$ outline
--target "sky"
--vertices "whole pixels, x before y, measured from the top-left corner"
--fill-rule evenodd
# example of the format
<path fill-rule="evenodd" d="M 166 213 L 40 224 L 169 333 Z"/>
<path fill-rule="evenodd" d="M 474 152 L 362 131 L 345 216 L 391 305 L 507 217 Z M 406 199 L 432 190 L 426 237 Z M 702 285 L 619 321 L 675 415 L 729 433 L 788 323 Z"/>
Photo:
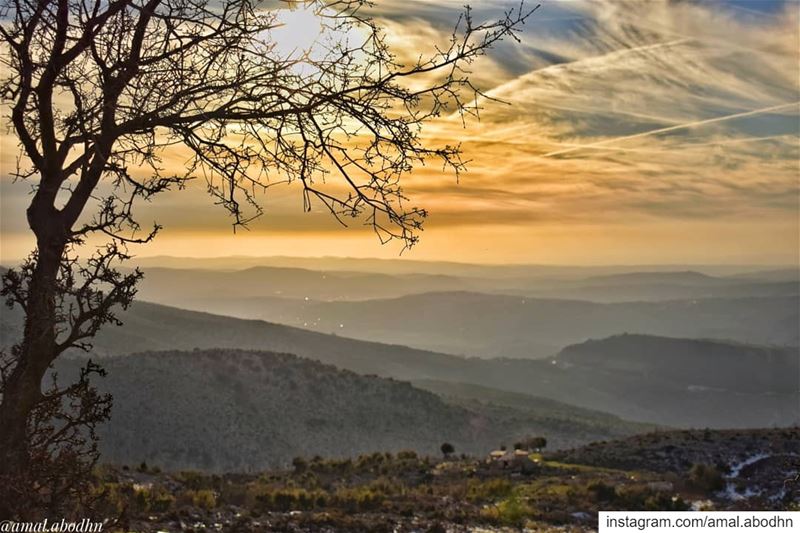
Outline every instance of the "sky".
<path fill-rule="evenodd" d="M 798 264 L 800 255 L 800 4 L 796 1 L 651 0 L 565 1 L 545 0 L 525 26 L 519 43 L 503 43 L 473 66 L 473 79 L 487 94 L 503 102 L 482 101 L 481 120 L 466 123 L 449 116 L 427 125 L 422 136 L 431 144 L 460 142 L 470 163 L 458 181 L 435 165 L 418 169 L 405 177 L 405 190 L 413 203 L 430 211 L 419 244 L 402 255 L 411 259 L 501 263 L 609 264 L 699 263 Z M 138 255 L 222 256 L 227 255 L 269 255 L 398 257 L 403 246 L 397 242 L 382 246 L 369 230 L 358 225 L 343 230 L 320 209 L 304 214 L 299 188 L 272 187 L 262 199 L 265 215 L 234 235 L 228 218 L 196 184 L 186 190 L 163 195 L 139 212 L 143 222 L 153 219 L 166 227 L 154 243 L 132 250 Z M 464 1 L 377 0 L 369 12 L 383 26 L 398 57 L 410 60 L 447 39 Z M 33 245 L 23 217 L 31 184 L 10 182 L 18 147 L 4 127 L 0 147 L 0 261 L 22 257 Z M 286 51 L 313 44 L 320 26 L 307 11 L 282 12 L 286 24 L 274 37 Z M 487 0 L 473 3 L 476 19 L 492 19 L 518 3 L 507 0 Z"/>

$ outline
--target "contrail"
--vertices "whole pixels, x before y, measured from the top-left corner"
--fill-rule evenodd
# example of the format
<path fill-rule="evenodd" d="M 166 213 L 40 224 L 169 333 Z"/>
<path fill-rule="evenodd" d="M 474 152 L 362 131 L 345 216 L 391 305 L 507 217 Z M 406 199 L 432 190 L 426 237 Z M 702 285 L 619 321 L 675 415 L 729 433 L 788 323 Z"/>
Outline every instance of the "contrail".
<path fill-rule="evenodd" d="M 635 134 L 605 140 L 547 153 L 540 157 L 550 157 L 588 148 L 601 147 L 611 143 L 637 138 L 645 137 L 657 134 L 719 122 L 770 112 L 777 111 L 782 109 L 800 105 L 799 101 L 739 113 L 672 126 L 657 129 Z"/>
<path fill-rule="evenodd" d="M 765 141 L 784 138 L 790 136 L 789 134 L 755 137 L 747 137 L 727 139 L 723 139 L 715 141 L 700 143 L 691 142 L 678 144 L 673 147 L 659 148 L 627 148 L 612 146 L 592 146 L 591 148 L 597 150 L 603 150 L 612 152 L 641 153 L 655 154 L 668 152 L 677 149 L 692 148 L 723 145 Z M 578 149 L 583 149 L 586 145 L 571 143 L 553 143 L 559 146 Z"/>
<path fill-rule="evenodd" d="M 629 48 L 624 48 L 598 55 L 580 58 L 562 63 L 553 64 L 529 71 L 522 75 L 505 82 L 489 90 L 486 94 L 491 97 L 496 97 L 498 93 L 502 94 L 504 90 L 513 89 L 514 84 L 525 78 L 550 71 L 561 71 L 574 66 L 596 63 L 605 63 L 619 57 L 633 53 L 650 51 L 662 48 L 667 48 L 689 42 L 695 39 L 689 38 L 682 38 L 669 41 L 641 45 Z"/>

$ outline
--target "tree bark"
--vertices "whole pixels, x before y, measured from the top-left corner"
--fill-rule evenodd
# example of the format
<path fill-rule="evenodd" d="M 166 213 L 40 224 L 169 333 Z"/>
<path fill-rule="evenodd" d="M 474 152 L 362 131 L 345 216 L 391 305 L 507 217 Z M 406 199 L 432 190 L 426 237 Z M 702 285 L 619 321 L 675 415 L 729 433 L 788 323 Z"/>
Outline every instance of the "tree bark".
<path fill-rule="evenodd" d="M 44 376 L 56 355 L 56 305 L 57 275 L 66 244 L 59 217 L 55 216 L 47 220 L 37 220 L 37 246 L 38 256 L 28 288 L 27 307 L 23 334 L 18 361 L 6 383 L 0 408 L 0 519 L 9 519 L 18 515 L 18 510 L 25 508 L 24 493 L 25 478 L 29 475 L 30 459 L 29 455 L 28 422 L 30 414 L 42 397 L 41 383 Z"/>

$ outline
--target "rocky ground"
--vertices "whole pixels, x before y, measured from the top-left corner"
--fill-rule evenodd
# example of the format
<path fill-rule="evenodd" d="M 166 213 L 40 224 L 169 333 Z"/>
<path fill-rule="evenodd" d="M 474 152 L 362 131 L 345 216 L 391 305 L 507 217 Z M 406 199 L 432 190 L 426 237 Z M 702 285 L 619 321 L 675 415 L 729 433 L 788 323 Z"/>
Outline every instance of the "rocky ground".
<path fill-rule="evenodd" d="M 791 482 L 800 468 L 800 429 L 741 431 L 683 431 L 655 433 L 617 441 L 603 442 L 564 452 L 519 454 L 519 461 L 494 461 L 484 458 L 426 458 L 411 452 L 366 455 L 350 460 L 296 459 L 291 470 L 249 474 L 207 475 L 193 472 L 171 473 L 154 472 L 145 465 L 135 467 L 105 467 L 99 472 L 98 489 L 103 495 L 100 511 L 109 522 L 106 530 L 153 531 L 417 532 L 584 531 L 595 529 L 597 510 L 799 509 L 800 485 Z"/>

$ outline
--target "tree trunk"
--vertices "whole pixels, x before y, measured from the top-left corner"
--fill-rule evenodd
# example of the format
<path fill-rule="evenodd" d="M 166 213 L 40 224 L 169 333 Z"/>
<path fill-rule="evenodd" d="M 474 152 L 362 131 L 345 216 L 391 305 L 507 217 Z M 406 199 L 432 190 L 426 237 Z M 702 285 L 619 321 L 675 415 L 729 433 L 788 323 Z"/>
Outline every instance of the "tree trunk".
<path fill-rule="evenodd" d="M 0 519 L 6 520 L 14 517 L 27 506 L 20 499 L 25 499 L 25 480 L 29 473 L 30 459 L 29 455 L 28 418 L 42 396 L 41 384 L 44 376 L 56 355 L 56 283 L 60 262 L 65 249 L 65 240 L 56 233 L 53 237 L 38 240 L 38 258 L 28 286 L 27 305 L 23 336 L 18 361 L 6 383 L 0 408 L 0 489 Z M 59 224 L 52 219 L 49 225 L 54 226 Z"/>

